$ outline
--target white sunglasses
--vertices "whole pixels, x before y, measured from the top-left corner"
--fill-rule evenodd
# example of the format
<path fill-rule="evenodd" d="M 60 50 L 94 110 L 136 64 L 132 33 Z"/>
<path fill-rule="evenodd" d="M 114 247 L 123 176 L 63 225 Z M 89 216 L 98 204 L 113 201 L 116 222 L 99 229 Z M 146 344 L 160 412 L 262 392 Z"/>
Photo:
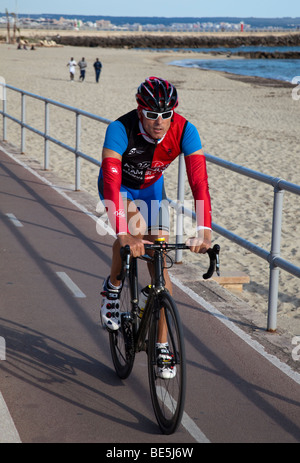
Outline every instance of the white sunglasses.
<path fill-rule="evenodd" d="M 168 111 L 160 113 L 155 112 L 151 111 L 148 111 L 144 109 L 142 109 L 142 111 L 145 117 L 150 120 L 157 120 L 160 115 L 162 118 L 163 119 L 169 119 L 171 118 L 173 114 L 173 110 Z"/>

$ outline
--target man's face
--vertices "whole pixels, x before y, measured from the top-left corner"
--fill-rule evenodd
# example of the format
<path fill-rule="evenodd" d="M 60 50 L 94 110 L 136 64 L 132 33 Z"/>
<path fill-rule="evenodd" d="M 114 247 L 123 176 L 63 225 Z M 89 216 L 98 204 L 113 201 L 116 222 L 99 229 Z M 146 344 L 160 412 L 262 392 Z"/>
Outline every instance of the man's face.
<path fill-rule="evenodd" d="M 150 136 L 152 138 L 156 140 L 158 140 L 162 138 L 168 130 L 170 127 L 172 118 L 166 119 L 162 119 L 161 115 L 155 120 L 147 119 L 143 113 L 142 110 L 138 109 L 138 114 L 143 126 L 145 130 Z"/>

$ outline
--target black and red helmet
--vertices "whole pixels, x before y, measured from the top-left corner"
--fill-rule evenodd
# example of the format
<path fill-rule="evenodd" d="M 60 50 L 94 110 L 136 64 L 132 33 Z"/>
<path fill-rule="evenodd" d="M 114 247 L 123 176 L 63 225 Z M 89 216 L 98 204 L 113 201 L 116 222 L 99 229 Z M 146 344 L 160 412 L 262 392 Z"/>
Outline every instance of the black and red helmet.
<path fill-rule="evenodd" d="M 175 87 L 167 81 L 163 79 L 153 76 L 146 79 L 138 88 L 136 95 L 136 100 L 140 108 L 152 111 L 159 112 L 163 112 L 175 109 L 178 105 L 178 100 L 177 91 Z"/>

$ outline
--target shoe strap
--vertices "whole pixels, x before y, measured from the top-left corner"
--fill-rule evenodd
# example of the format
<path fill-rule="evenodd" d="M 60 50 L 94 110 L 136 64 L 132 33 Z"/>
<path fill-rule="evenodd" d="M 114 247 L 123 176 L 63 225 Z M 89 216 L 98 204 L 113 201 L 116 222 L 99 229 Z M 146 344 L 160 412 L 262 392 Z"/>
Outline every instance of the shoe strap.
<path fill-rule="evenodd" d="M 120 291 L 118 290 L 114 290 L 106 289 L 108 290 L 101 291 L 101 295 L 106 297 L 111 300 L 114 300 L 119 299 Z"/>
<path fill-rule="evenodd" d="M 158 356 L 168 357 L 170 358 L 172 357 L 168 348 L 162 347 L 164 348 L 158 348 L 157 351 Z"/>

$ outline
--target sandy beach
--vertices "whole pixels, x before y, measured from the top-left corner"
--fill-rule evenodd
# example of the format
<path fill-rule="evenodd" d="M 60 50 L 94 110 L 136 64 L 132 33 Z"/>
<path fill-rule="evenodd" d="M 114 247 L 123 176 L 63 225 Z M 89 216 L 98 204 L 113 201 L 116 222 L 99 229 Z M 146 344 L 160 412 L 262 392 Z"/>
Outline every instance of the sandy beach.
<path fill-rule="evenodd" d="M 16 45 L 0 44 L 0 76 L 10 85 L 95 114 L 113 120 L 135 107 L 135 93 L 138 86 L 147 76 L 154 75 L 166 78 L 177 87 L 179 95 L 179 112 L 198 127 L 205 152 L 266 174 L 281 178 L 300 185 L 299 157 L 300 153 L 299 138 L 300 100 L 292 99 L 292 89 L 285 86 L 264 85 L 258 80 L 237 79 L 228 74 L 167 65 L 174 60 L 192 58 L 201 59 L 201 55 L 194 53 L 157 52 L 141 50 L 68 47 L 38 48 L 34 51 L 17 49 Z M 214 222 L 268 250 L 271 243 L 273 192 L 271 187 L 246 178 L 208 163 L 208 170 Z M 221 245 L 222 251 L 221 261 L 222 269 L 231 272 L 242 271 L 250 276 L 250 282 L 239 296 L 263 314 L 267 314 L 267 295 L 269 274 L 268 263 L 214 233 L 213 240 Z M 288 329 L 294 335 L 300 335 L 300 311 L 299 280 L 281 270 L 278 310 L 278 328 Z M 300 266 L 299 210 L 299 197 L 285 192 L 281 249 L 281 256 Z M 100 160 L 106 125 L 82 119 L 81 151 Z M 58 108 L 50 107 L 50 134 L 74 146 L 75 134 L 75 115 Z M 51 143 L 50 150 L 50 167 L 74 186 L 74 156 Z M 26 122 L 43 131 L 44 106 L 40 101 L 27 99 Z M 82 162 L 82 187 L 97 199 L 97 184 L 98 168 L 86 162 Z M 43 163 L 43 138 L 27 131 L 26 144 L 26 154 Z M 79 72 L 77 68 L 74 82 L 70 82 L 67 64 L 72 56 L 78 62 L 83 56 L 88 64 L 85 82 L 79 82 Z M 177 162 L 165 172 L 168 198 L 177 199 Z M 20 117 L 20 95 L 8 90 L 7 109 L 13 116 Z M 20 147 L 20 128 L 8 120 L 7 140 Z M 103 65 L 99 85 L 95 81 L 93 63 L 98 56 Z M 193 198 L 186 183 L 186 200 Z"/>

